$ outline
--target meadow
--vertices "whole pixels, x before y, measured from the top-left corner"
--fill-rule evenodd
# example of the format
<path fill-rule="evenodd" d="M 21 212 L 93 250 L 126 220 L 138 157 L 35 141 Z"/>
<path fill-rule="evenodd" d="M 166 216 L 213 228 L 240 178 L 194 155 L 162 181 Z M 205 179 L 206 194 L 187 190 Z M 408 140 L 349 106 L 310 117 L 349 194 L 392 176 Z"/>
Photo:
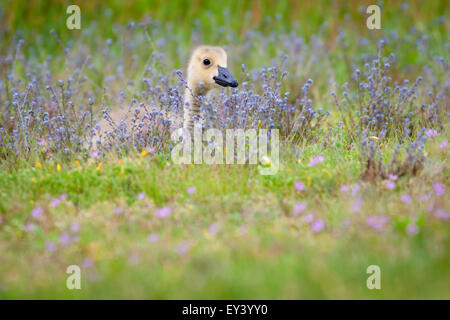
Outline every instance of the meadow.
<path fill-rule="evenodd" d="M 448 124 L 449 106 L 448 22 L 448 1 L 380 1 L 382 30 L 369 30 L 366 26 L 368 1 L 243 1 L 224 3 L 216 1 L 81 1 L 81 30 L 68 30 L 66 9 L 74 1 L 0 1 L 0 299 L 450 299 Z M 171 160 L 171 132 L 178 128 L 183 114 L 184 67 L 192 48 L 203 43 L 223 46 L 228 54 L 228 66 L 239 83 L 238 88 L 223 88 L 202 103 L 205 128 L 279 129 L 280 135 L 280 169 L 273 175 L 260 175 L 260 168 L 272 165 L 268 158 L 256 165 L 179 165 Z M 77 264 L 81 269 L 81 290 L 68 290 L 66 267 Z M 381 267 L 381 290 L 367 288 L 368 266 Z M 114 122 L 109 115 L 116 109 L 126 110 L 131 122 Z M 100 132 L 101 119 L 109 124 L 107 132 Z"/>

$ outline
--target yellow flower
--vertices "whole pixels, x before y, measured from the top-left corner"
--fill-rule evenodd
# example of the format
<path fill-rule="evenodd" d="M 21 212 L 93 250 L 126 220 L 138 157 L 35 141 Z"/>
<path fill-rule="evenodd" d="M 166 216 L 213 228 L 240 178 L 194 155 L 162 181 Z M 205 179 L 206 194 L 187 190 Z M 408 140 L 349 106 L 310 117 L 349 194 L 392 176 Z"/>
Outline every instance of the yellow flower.
<path fill-rule="evenodd" d="M 379 140 L 379 138 L 375 136 L 371 136 L 370 138 L 374 140 Z"/>
<path fill-rule="evenodd" d="M 75 160 L 75 166 L 78 167 L 80 166 L 80 162 L 77 160 Z"/>
<path fill-rule="evenodd" d="M 297 162 L 299 163 L 297 164 L 300 164 L 302 160 L 300 159 L 302 158 L 298 158 Z"/>
<path fill-rule="evenodd" d="M 123 164 L 123 160 L 121 158 L 119 161 L 119 165 L 122 165 Z"/>
<path fill-rule="evenodd" d="M 102 162 L 99 162 L 97 166 L 96 170 L 100 170 L 102 166 Z"/>
<path fill-rule="evenodd" d="M 62 168 L 60 164 L 58 163 L 56 167 L 58 172 L 61 171 Z"/>
<path fill-rule="evenodd" d="M 262 124 L 262 123 L 259 119 L 258 123 L 258 127 L 261 128 Z"/>
<path fill-rule="evenodd" d="M 36 162 L 36 167 L 37 169 L 41 169 L 41 166 L 40 162 Z"/>
<path fill-rule="evenodd" d="M 146 149 L 145 151 L 144 149 L 140 154 L 141 157 L 144 157 L 147 153 Z"/>
<path fill-rule="evenodd" d="M 307 185 L 310 186 L 311 186 L 311 178 L 309 175 L 307 178 Z"/>
<path fill-rule="evenodd" d="M 346 129 L 346 126 L 344 125 L 341 127 L 344 129 Z"/>
<path fill-rule="evenodd" d="M 34 177 L 32 177 L 31 180 L 34 184 L 36 182 L 36 178 Z"/>

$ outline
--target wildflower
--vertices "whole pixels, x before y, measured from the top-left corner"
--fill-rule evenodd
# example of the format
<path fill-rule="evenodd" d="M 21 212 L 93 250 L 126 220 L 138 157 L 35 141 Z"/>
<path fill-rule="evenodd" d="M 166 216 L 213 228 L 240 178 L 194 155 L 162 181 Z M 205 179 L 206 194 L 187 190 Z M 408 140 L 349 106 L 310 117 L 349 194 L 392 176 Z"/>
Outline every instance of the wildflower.
<path fill-rule="evenodd" d="M 45 244 L 46 249 L 51 252 L 52 252 L 56 251 L 57 247 L 55 243 L 50 241 L 47 241 Z"/>
<path fill-rule="evenodd" d="M 40 146 L 44 146 L 45 144 L 45 139 L 41 139 L 37 141 L 37 144 Z"/>
<path fill-rule="evenodd" d="M 34 184 L 36 182 L 36 178 L 34 177 L 32 177 L 31 180 Z"/>
<path fill-rule="evenodd" d="M 440 135 L 440 134 L 437 130 L 433 129 L 427 129 L 425 132 L 426 136 L 430 139 L 433 139 L 435 137 Z"/>
<path fill-rule="evenodd" d="M 403 194 L 400 196 L 400 200 L 404 203 L 408 204 L 412 202 L 412 199 L 410 195 L 408 194 Z"/>
<path fill-rule="evenodd" d="M 298 158 L 297 161 L 298 164 L 300 164 L 302 160 L 300 159 L 302 158 Z"/>
<path fill-rule="evenodd" d="M 211 235 L 216 235 L 219 231 L 221 227 L 219 223 L 215 222 L 217 223 L 212 223 L 208 228 L 208 233 Z"/>
<path fill-rule="evenodd" d="M 96 158 L 100 155 L 99 151 L 95 151 L 91 153 L 90 158 Z"/>
<path fill-rule="evenodd" d="M 82 260 L 81 264 L 84 268 L 88 268 L 93 267 L 94 263 L 90 258 L 86 258 Z"/>
<path fill-rule="evenodd" d="M 189 195 L 193 195 L 196 191 L 196 187 L 194 186 L 192 187 L 187 188 L 187 192 Z"/>
<path fill-rule="evenodd" d="M 313 167 L 311 166 L 315 166 L 315 165 L 324 161 L 324 157 L 319 155 L 320 156 L 318 156 L 311 158 L 310 163 L 309 161 L 308 166 Z"/>
<path fill-rule="evenodd" d="M 115 206 L 113 210 L 113 214 L 118 215 L 122 213 L 122 212 L 121 208 L 120 208 L 116 206 Z"/>
<path fill-rule="evenodd" d="M 33 218 L 37 219 L 41 218 L 41 217 L 43 213 L 43 209 L 40 207 L 36 207 L 32 210 L 31 214 Z"/>
<path fill-rule="evenodd" d="M 307 223 L 311 223 L 314 219 L 314 215 L 310 213 L 304 216 L 304 221 Z"/>
<path fill-rule="evenodd" d="M 406 228 L 406 232 L 410 235 L 412 236 L 417 234 L 419 231 L 419 229 L 417 225 L 415 224 L 408 224 L 408 226 Z"/>
<path fill-rule="evenodd" d="M 62 168 L 60 164 L 58 163 L 56 168 L 57 168 L 58 173 L 60 170 L 61 172 L 61 168 Z"/>
<path fill-rule="evenodd" d="M 343 192 L 347 192 L 349 190 L 349 186 L 347 185 L 343 185 L 340 187 L 340 191 Z"/>
<path fill-rule="evenodd" d="M 35 165 L 37 169 L 41 169 L 41 163 L 40 162 L 36 162 L 36 164 Z"/>
<path fill-rule="evenodd" d="M 59 196 L 59 200 L 63 201 L 67 199 L 67 194 L 64 193 Z"/>
<path fill-rule="evenodd" d="M 394 174 L 389 174 L 388 177 L 390 180 L 394 181 L 398 179 L 398 176 Z"/>
<path fill-rule="evenodd" d="M 179 255 L 183 255 L 187 254 L 190 248 L 190 244 L 185 242 L 180 242 L 177 246 L 176 251 Z"/>
<path fill-rule="evenodd" d="M 78 222 L 74 222 L 74 224 L 73 222 L 70 228 L 71 232 L 74 232 L 75 233 L 79 231 L 81 227 L 79 223 Z"/>
<path fill-rule="evenodd" d="M 450 218 L 450 214 L 444 209 L 437 209 L 434 216 L 438 219 L 443 220 L 449 220 Z"/>
<path fill-rule="evenodd" d="M 445 149 L 447 146 L 447 140 L 444 140 L 444 141 L 440 143 L 439 147 L 441 148 L 439 149 Z"/>
<path fill-rule="evenodd" d="M 61 234 L 59 238 L 59 242 L 64 246 L 70 244 L 70 235 L 68 233 L 65 233 Z"/>
<path fill-rule="evenodd" d="M 431 193 L 429 192 L 427 193 L 422 195 L 421 198 L 422 201 L 428 201 L 431 197 Z"/>
<path fill-rule="evenodd" d="M 170 215 L 172 210 L 170 209 L 172 208 L 165 206 L 167 207 L 160 208 L 156 210 L 156 216 L 160 218 L 164 218 Z"/>
<path fill-rule="evenodd" d="M 342 226 L 345 227 L 349 227 L 351 223 L 349 219 L 346 219 L 342 221 Z"/>
<path fill-rule="evenodd" d="M 154 243 L 158 241 L 159 240 L 159 236 L 157 232 L 156 234 L 155 232 L 147 236 L 147 240 L 151 243 Z"/>
<path fill-rule="evenodd" d="M 258 127 L 261 128 L 262 127 L 262 123 L 259 119 L 258 123 Z"/>
<path fill-rule="evenodd" d="M 60 199 L 56 198 L 55 198 L 51 201 L 50 206 L 54 208 L 58 206 L 60 202 Z"/>
<path fill-rule="evenodd" d="M 80 166 L 80 162 L 77 160 L 75 160 L 75 166 L 78 167 Z"/>
<path fill-rule="evenodd" d="M 296 181 L 294 184 L 295 189 L 298 191 L 303 191 L 305 190 L 305 186 L 303 182 L 299 181 Z"/>
<path fill-rule="evenodd" d="M 293 213 L 296 215 L 300 213 L 305 210 L 306 206 L 306 203 L 302 202 L 298 202 L 300 203 L 295 204 L 293 208 Z"/>
<path fill-rule="evenodd" d="M 316 233 L 317 233 L 321 232 L 324 228 L 325 227 L 325 223 L 323 219 L 317 219 L 312 223 L 311 228 L 311 230 Z"/>
<path fill-rule="evenodd" d="M 392 180 L 388 180 L 384 182 L 385 186 L 389 189 L 391 189 L 391 190 L 395 188 L 396 185 L 395 182 L 391 181 Z"/>
<path fill-rule="evenodd" d="M 142 150 L 142 152 L 140 154 L 141 157 L 146 157 L 144 156 L 148 153 L 147 152 L 146 150 Z"/>
<path fill-rule="evenodd" d="M 269 157 L 265 156 L 263 156 L 261 160 L 261 164 L 264 166 L 271 166 L 271 161 Z"/>
<path fill-rule="evenodd" d="M 373 229 L 377 232 L 381 232 L 384 228 L 385 224 L 387 223 L 388 219 L 386 216 L 378 216 L 380 217 L 374 216 L 369 216 L 366 221 L 367 225 Z"/>
<path fill-rule="evenodd" d="M 357 198 L 353 203 L 352 209 L 352 213 L 356 213 L 360 211 L 361 207 L 363 202 L 361 198 Z"/>
<path fill-rule="evenodd" d="M 33 223 L 27 223 L 25 226 L 25 231 L 28 232 L 32 232 L 34 229 L 35 231 L 36 225 Z"/>
<path fill-rule="evenodd" d="M 370 138 L 374 140 L 379 140 L 379 137 L 375 136 L 371 136 Z"/>
<path fill-rule="evenodd" d="M 436 195 L 440 196 L 444 195 L 445 191 L 445 186 L 438 182 L 434 182 L 436 183 L 433 183 L 433 189 Z"/>
<path fill-rule="evenodd" d="M 358 192 L 360 189 L 360 188 L 359 184 L 356 184 L 352 186 L 351 192 L 351 196 L 354 197 L 355 197 Z"/>
<path fill-rule="evenodd" d="M 138 194 L 137 198 L 140 200 L 144 199 L 146 196 L 145 192 L 142 192 Z"/>

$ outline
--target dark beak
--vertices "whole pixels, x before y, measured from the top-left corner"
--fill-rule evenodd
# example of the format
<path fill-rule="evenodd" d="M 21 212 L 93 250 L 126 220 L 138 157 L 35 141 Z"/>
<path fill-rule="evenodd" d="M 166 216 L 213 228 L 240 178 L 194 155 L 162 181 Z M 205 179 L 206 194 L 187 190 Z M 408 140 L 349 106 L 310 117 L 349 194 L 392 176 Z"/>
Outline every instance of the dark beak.
<path fill-rule="evenodd" d="M 217 84 L 218 84 L 224 87 L 229 87 L 227 86 L 233 87 L 237 87 L 238 83 L 227 69 L 220 66 L 218 66 L 218 76 L 214 76 L 213 78 Z"/>

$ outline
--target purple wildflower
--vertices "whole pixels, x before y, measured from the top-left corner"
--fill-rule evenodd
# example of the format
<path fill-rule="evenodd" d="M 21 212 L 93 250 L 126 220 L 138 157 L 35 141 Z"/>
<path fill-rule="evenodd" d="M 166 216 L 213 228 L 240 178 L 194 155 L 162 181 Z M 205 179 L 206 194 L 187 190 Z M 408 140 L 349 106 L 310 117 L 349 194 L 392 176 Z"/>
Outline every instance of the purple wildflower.
<path fill-rule="evenodd" d="M 437 209 L 435 213 L 435 217 L 440 220 L 448 220 L 450 219 L 450 215 L 445 209 L 439 208 L 441 209 Z"/>
<path fill-rule="evenodd" d="M 351 223 L 352 222 L 348 219 L 346 219 L 342 221 L 342 226 L 345 227 L 349 227 Z"/>
<path fill-rule="evenodd" d="M 59 196 L 59 200 L 64 201 L 67 199 L 67 194 L 64 193 Z"/>
<path fill-rule="evenodd" d="M 46 142 L 45 139 L 41 139 L 37 141 L 37 144 L 40 146 L 44 146 Z"/>
<path fill-rule="evenodd" d="M 408 224 L 407 228 L 406 229 L 407 234 L 412 235 L 410 236 L 416 235 L 419 231 L 419 229 L 417 225 L 415 224 Z"/>
<path fill-rule="evenodd" d="M 208 228 L 208 233 L 211 235 L 216 235 L 219 231 L 221 228 L 220 224 L 216 222 L 217 223 L 212 223 Z"/>
<path fill-rule="evenodd" d="M 412 202 L 412 199 L 410 195 L 408 194 L 403 194 L 400 196 L 400 200 L 404 203 L 408 204 Z"/>
<path fill-rule="evenodd" d="M 316 233 L 317 233 L 321 232 L 324 228 L 325 227 L 325 223 L 323 219 L 316 219 L 311 225 L 311 230 Z"/>
<path fill-rule="evenodd" d="M 366 221 L 367 225 L 373 229 L 377 232 L 382 232 L 386 223 L 387 223 L 388 219 L 386 216 L 369 216 Z"/>
<path fill-rule="evenodd" d="M 295 204 L 293 208 L 293 212 L 296 216 L 297 215 L 303 211 L 304 211 L 306 207 L 306 203 L 302 202 L 299 202 Z"/>
<path fill-rule="evenodd" d="M 194 186 L 192 187 L 187 188 L 187 192 L 189 195 L 193 195 L 196 191 L 196 187 Z"/>
<path fill-rule="evenodd" d="M 188 253 L 190 248 L 190 244 L 186 242 L 181 242 L 177 245 L 176 252 L 180 255 L 184 255 Z"/>
<path fill-rule="evenodd" d="M 170 215 L 172 210 L 171 209 L 170 207 L 166 206 L 167 207 L 160 208 L 156 210 L 156 216 L 160 218 L 164 218 Z"/>
<path fill-rule="evenodd" d="M 147 236 L 147 240 L 151 243 L 154 243 L 158 241 L 159 240 L 159 236 L 158 233 L 154 232 Z"/>
<path fill-rule="evenodd" d="M 91 153 L 90 157 L 92 158 L 96 158 L 100 155 L 99 151 L 95 151 Z"/>
<path fill-rule="evenodd" d="M 41 218 L 43 213 L 43 209 L 40 207 L 35 207 L 32 211 L 31 213 L 32 217 L 36 219 L 40 219 Z"/>
<path fill-rule="evenodd" d="M 315 166 L 315 165 L 324 161 L 324 157 L 320 155 L 319 156 L 313 157 L 308 164 L 308 166 L 313 167 L 311 166 Z"/>
<path fill-rule="evenodd" d="M 89 268 L 93 267 L 94 263 L 89 257 L 82 259 L 81 265 L 85 268 Z"/>
<path fill-rule="evenodd" d="M 432 184 L 433 188 L 433 189 L 436 195 L 440 196 L 444 195 L 445 191 L 445 186 L 438 182 L 436 182 Z"/>
<path fill-rule="evenodd" d="M 305 190 L 305 186 L 303 182 L 299 181 L 296 181 L 294 184 L 294 186 L 295 190 L 299 191 L 303 191 Z"/>
<path fill-rule="evenodd" d="M 347 185 L 343 185 L 340 187 L 340 191 L 343 192 L 347 192 L 349 190 L 349 186 Z"/>
<path fill-rule="evenodd" d="M 311 213 L 308 214 L 304 216 L 304 221 L 307 223 L 311 223 L 314 219 L 314 215 Z"/>
<path fill-rule="evenodd" d="M 358 192 L 360 189 L 360 188 L 359 184 L 356 184 L 352 186 L 351 192 L 351 196 L 354 197 L 355 197 Z"/>
<path fill-rule="evenodd" d="M 439 148 L 441 149 L 445 149 L 447 146 L 447 140 L 444 140 L 444 141 L 440 143 Z"/>
<path fill-rule="evenodd" d="M 394 181 L 398 179 L 398 176 L 394 174 L 389 174 L 388 177 L 390 180 Z"/>
<path fill-rule="evenodd" d="M 79 231 L 81 227 L 79 223 L 78 222 L 74 222 L 74 224 L 73 222 L 70 228 L 71 231 L 75 233 Z"/>
<path fill-rule="evenodd" d="M 395 182 L 394 182 L 390 180 L 386 180 L 388 181 L 384 181 L 386 182 L 384 183 L 387 188 L 392 190 L 393 189 L 394 189 L 396 185 Z"/>
<path fill-rule="evenodd" d="M 352 208 L 352 213 L 356 213 L 360 211 L 361 209 L 362 203 L 363 205 L 363 200 L 360 198 L 358 198 L 354 200 Z"/>
<path fill-rule="evenodd" d="M 25 231 L 28 232 L 32 232 L 34 229 L 35 231 L 36 225 L 33 223 L 27 223 L 25 226 Z"/>
<path fill-rule="evenodd" d="M 140 200 L 144 199 L 146 196 L 145 192 L 142 192 L 138 194 L 137 198 Z"/>
<path fill-rule="evenodd" d="M 70 235 L 68 233 L 65 233 L 61 234 L 59 238 L 59 242 L 64 246 L 70 244 Z"/>
<path fill-rule="evenodd" d="M 440 134 L 437 130 L 433 129 L 427 129 L 425 132 L 425 133 L 429 139 L 431 139 L 435 137 L 440 135 Z"/>
<path fill-rule="evenodd" d="M 60 199 L 56 198 L 55 198 L 51 201 L 50 206 L 54 208 L 58 206 L 60 202 Z"/>
<path fill-rule="evenodd" d="M 52 252 L 56 251 L 57 247 L 55 243 L 50 241 L 47 241 L 45 244 L 46 249 L 51 252 Z"/>

